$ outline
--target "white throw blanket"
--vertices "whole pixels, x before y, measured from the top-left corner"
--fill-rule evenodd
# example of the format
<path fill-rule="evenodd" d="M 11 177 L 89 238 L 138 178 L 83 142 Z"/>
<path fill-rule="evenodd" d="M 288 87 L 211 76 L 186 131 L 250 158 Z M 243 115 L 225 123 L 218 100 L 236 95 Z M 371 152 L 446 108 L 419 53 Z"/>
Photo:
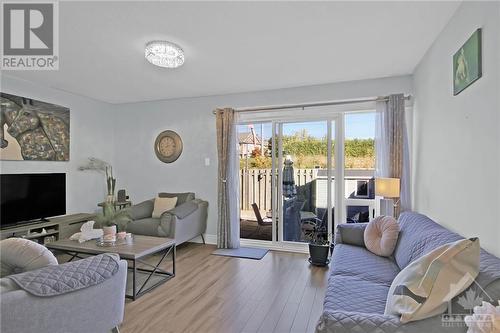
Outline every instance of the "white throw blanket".
<path fill-rule="evenodd" d="M 70 240 L 78 240 L 80 244 L 81 243 L 82 243 L 89 240 L 99 238 L 103 236 L 103 230 L 101 229 L 93 229 L 93 224 L 94 226 L 95 221 L 88 221 L 81 226 L 80 232 L 78 232 L 74 234 L 70 237 Z"/>

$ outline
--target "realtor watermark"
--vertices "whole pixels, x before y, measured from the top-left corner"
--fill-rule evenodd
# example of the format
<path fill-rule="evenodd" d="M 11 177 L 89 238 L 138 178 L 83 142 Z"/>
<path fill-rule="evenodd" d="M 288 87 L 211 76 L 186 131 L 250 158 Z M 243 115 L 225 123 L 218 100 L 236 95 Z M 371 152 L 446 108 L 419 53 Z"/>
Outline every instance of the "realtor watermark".
<path fill-rule="evenodd" d="M 492 314 L 484 313 L 474 313 L 474 308 L 482 305 L 484 301 L 488 302 L 493 305 L 496 304 L 494 300 L 470 274 L 466 274 L 463 279 L 471 281 L 473 282 L 466 291 L 454 301 L 450 299 L 448 302 L 447 312 L 442 315 L 442 327 L 469 327 L 473 326 L 480 327 L 483 329 L 489 329 L 493 327 L 493 323 L 495 319 Z M 454 285 L 452 285 L 450 289 L 450 293 L 454 293 Z"/>
<path fill-rule="evenodd" d="M 59 52 L 58 1 L 2 1 L 0 17 L 2 18 L 2 22 L 1 26 L 2 30 L 1 54 L 0 69 L 5 70 L 58 70 L 59 64 Z"/>

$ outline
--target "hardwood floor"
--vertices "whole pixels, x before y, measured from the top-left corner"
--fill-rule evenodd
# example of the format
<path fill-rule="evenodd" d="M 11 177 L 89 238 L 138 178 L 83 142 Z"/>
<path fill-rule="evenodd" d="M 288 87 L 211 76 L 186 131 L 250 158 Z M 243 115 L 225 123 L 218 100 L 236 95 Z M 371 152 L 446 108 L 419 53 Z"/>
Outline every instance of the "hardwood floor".
<path fill-rule="evenodd" d="M 271 251 L 261 260 L 241 259 L 211 255 L 216 246 L 188 243 L 177 248 L 176 277 L 133 302 L 126 300 L 124 323 L 119 328 L 121 333 L 142 332 L 216 332 L 220 333 L 247 332 L 313 332 L 322 309 L 328 269 L 309 266 L 306 254 Z"/>

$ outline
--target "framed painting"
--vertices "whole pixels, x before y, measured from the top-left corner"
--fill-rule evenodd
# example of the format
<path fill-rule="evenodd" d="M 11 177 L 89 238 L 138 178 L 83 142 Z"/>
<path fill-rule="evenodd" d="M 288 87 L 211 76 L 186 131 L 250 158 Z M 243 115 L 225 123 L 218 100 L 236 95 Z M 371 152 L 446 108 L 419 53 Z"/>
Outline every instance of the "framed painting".
<path fill-rule="evenodd" d="M 1 100 L 0 109 L 0 160 L 26 160 L 49 161 L 69 161 L 70 139 L 70 110 L 65 107 L 28 98 L 4 93 L 0 93 Z"/>
<path fill-rule="evenodd" d="M 477 29 L 453 56 L 453 94 L 457 95 L 482 76 L 481 32 L 481 29 Z"/>

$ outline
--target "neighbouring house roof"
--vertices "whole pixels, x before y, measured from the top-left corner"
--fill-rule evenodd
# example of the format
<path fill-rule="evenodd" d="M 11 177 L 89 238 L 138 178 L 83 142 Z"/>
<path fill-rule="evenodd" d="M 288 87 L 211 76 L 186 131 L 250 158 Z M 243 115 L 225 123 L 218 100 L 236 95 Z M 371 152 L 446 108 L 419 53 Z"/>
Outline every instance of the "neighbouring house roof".
<path fill-rule="evenodd" d="M 257 135 L 255 135 L 255 143 L 253 136 L 251 132 L 243 132 L 245 133 L 240 133 L 238 134 L 239 138 L 239 144 L 261 144 L 261 140 L 259 136 Z"/>

